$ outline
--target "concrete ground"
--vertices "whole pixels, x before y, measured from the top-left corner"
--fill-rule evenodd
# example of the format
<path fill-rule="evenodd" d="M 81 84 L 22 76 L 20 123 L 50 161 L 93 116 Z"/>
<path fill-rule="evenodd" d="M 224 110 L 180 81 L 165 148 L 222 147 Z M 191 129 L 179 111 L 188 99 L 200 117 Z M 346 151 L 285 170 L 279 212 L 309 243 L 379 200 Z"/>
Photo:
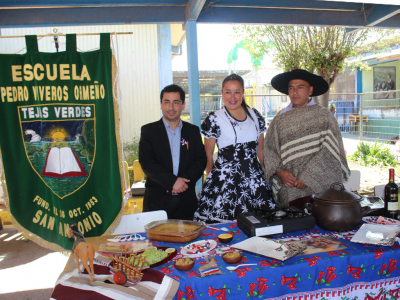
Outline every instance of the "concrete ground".
<path fill-rule="evenodd" d="M 347 155 L 349 155 L 356 151 L 359 144 L 360 143 L 359 140 L 348 138 L 344 138 L 343 136 L 343 141 L 344 147 L 347 153 Z"/>
<path fill-rule="evenodd" d="M 11 225 L 4 225 L 4 229 L 0 231 L 0 300 L 38 300 L 49 299 L 58 277 L 66 265 L 68 258 L 60 253 L 48 250 L 31 241 L 24 241 L 21 234 Z"/>

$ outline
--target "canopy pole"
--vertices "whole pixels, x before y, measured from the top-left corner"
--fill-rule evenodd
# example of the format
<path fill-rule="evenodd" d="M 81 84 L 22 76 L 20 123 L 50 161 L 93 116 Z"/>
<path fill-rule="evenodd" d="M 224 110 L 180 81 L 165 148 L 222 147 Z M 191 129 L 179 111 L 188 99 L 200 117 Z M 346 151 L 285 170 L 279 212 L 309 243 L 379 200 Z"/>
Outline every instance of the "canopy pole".
<path fill-rule="evenodd" d="M 201 122 L 200 109 L 200 98 L 199 79 L 198 56 L 197 33 L 197 22 L 194 20 L 188 20 L 185 25 L 187 42 L 187 49 L 188 71 L 189 100 L 190 110 L 190 121 L 191 123 L 200 127 Z M 202 181 L 201 179 L 196 182 L 196 191 L 199 192 L 202 187 Z"/>

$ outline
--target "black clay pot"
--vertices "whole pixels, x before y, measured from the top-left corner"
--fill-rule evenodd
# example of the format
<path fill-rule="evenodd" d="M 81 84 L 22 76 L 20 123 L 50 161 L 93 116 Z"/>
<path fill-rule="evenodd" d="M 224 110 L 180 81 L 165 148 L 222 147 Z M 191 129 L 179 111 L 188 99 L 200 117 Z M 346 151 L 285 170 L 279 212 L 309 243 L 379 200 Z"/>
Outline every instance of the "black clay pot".
<path fill-rule="evenodd" d="M 345 188 L 342 183 L 333 183 L 329 189 L 321 193 L 312 195 L 314 202 L 313 204 L 307 203 L 306 207 L 316 219 L 316 224 L 321 228 L 332 231 L 346 231 L 351 230 L 358 226 L 361 221 L 363 216 L 370 211 L 370 207 L 361 207 L 360 201 L 362 201 L 362 197 L 347 190 Z"/>

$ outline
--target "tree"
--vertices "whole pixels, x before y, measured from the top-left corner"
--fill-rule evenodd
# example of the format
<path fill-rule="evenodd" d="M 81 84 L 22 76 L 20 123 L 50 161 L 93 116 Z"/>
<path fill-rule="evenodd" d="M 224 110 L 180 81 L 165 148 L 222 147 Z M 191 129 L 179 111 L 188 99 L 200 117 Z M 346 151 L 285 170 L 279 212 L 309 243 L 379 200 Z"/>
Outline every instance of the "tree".
<path fill-rule="evenodd" d="M 383 51 L 389 51 L 392 49 L 397 48 L 400 44 L 400 30 L 389 30 L 388 33 L 389 37 L 384 39 L 380 38 L 381 39 L 376 39 L 372 41 L 368 41 L 367 43 L 364 43 L 359 46 L 355 48 L 356 53 L 360 55 L 366 53 L 379 53 Z"/>
<path fill-rule="evenodd" d="M 235 35 L 254 41 L 260 49 L 255 52 L 261 55 L 267 53 L 273 55 L 273 62 L 285 71 L 302 68 L 311 72 L 315 72 L 326 80 L 330 87 L 338 74 L 345 66 L 345 60 L 356 56 L 359 49 L 365 40 L 370 37 L 372 32 L 378 32 L 377 36 L 381 39 L 389 34 L 389 31 L 379 31 L 372 29 L 362 29 L 350 33 L 346 33 L 345 29 L 340 27 L 319 27 L 297 26 L 269 26 L 265 25 L 259 26 L 243 25 L 245 26 L 234 27 Z M 328 107 L 329 91 L 320 97 L 320 102 L 321 106 Z M 353 63 L 360 64 L 362 60 L 354 60 Z"/>

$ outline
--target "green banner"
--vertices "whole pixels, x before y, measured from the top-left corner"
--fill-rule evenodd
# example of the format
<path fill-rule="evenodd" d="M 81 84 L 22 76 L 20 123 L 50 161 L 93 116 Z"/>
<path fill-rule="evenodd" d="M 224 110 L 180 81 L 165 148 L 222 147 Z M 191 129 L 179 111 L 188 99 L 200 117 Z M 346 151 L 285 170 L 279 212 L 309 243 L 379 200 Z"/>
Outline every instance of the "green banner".
<path fill-rule="evenodd" d="M 14 54 L 0 54 L 0 126 L 2 130 L 0 137 L 0 148 L 4 169 L 2 181 L 13 222 L 29 238 L 48 248 L 56 250 L 72 250 L 73 240 L 67 237 L 69 222 L 74 221 L 82 233 L 87 237 L 99 236 L 107 233 L 115 226 L 114 222 L 120 214 L 123 196 L 120 171 L 121 162 L 117 129 L 118 116 L 112 89 L 112 55 L 110 47 L 110 34 L 100 34 L 100 50 L 82 53 L 76 51 L 76 35 L 72 34 L 66 36 L 66 51 L 57 53 L 43 53 L 38 51 L 37 36 L 25 36 L 27 53 L 22 55 Z"/>

